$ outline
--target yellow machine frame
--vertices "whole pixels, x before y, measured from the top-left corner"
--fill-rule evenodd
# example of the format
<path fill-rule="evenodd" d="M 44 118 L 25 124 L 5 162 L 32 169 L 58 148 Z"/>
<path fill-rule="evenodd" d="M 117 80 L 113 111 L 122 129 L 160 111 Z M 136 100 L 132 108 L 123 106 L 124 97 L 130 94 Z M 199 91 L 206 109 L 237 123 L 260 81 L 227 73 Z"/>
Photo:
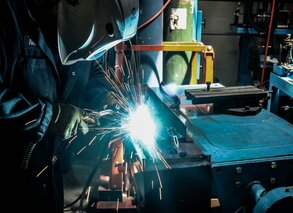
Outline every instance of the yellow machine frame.
<path fill-rule="evenodd" d="M 191 77 L 190 84 L 197 84 L 198 82 L 197 75 L 198 77 L 198 70 L 197 72 L 198 63 L 196 55 L 199 53 L 203 54 L 204 59 L 203 76 L 203 81 L 205 81 L 201 83 L 209 82 L 213 83 L 214 73 L 214 63 L 215 53 L 213 47 L 209 45 L 206 45 L 201 42 L 163 42 L 162 44 L 156 45 L 133 45 L 132 47 L 134 51 L 175 51 L 191 51 L 193 52 L 191 61 L 192 65 L 191 72 Z"/>

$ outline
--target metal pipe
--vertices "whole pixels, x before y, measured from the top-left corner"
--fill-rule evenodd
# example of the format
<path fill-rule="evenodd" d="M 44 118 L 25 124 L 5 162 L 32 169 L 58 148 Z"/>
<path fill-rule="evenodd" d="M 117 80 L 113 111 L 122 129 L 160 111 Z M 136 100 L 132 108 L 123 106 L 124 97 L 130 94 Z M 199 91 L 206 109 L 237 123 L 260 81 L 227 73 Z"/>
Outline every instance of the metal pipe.
<path fill-rule="evenodd" d="M 266 189 L 261 185 L 261 182 L 257 181 L 253 181 L 255 182 L 250 183 L 248 187 L 250 188 L 250 195 L 256 203 L 257 203 L 262 196 L 266 193 Z"/>

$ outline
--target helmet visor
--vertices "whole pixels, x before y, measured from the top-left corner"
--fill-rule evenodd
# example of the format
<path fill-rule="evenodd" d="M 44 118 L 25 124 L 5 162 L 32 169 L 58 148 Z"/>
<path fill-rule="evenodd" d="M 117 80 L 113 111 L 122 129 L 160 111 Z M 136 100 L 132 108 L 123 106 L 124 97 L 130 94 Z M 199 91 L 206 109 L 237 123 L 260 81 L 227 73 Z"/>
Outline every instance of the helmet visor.
<path fill-rule="evenodd" d="M 70 4 L 65 0 L 61 0 L 58 4 L 57 18 L 58 30 L 58 49 L 62 64 L 71 64 L 77 61 L 84 60 L 92 60 L 98 58 L 107 50 L 118 44 L 118 43 L 132 38 L 136 33 L 139 15 L 139 5 L 138 0 L 79 0 L 77 5 L 74 6 Z"/>

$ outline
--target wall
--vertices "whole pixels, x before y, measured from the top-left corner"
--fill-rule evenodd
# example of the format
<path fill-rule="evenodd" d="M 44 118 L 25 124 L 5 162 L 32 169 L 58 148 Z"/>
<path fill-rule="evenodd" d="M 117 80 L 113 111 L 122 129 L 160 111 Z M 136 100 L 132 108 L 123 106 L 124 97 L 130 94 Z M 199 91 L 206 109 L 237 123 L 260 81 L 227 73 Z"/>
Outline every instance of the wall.
<path fill-rule="evenodd" d="M 144 71 L 144 78 L 143 83 L 147 83 L 150 87 L 158 86 L 158 81 L 162 81 L 163 76 L 162 69 L 162 61 L 163 53 L 158 51 L 157 52 L 153 51 L 138 52 L 138 59 L 140 65 Z M 162 25 L 163 18 L 162 14 L 148 25 L 140 30 L 138 30 L 137 37 L 137 44 L 146 45 L 161 44 L 163 40 L 163 23 Z M 140 0 L 140 13 L 139 26 L 143 24 L 151 18 L 162 8 L 163 4 L 163 0 L 156 0 L 151 3 L 147 0 Z"/>
<path fill-rule="evenodd" d="M 230 26 L 234 20 L 234 12 L 237 7 L 238 2 L 224 1 L 202 1 L 204 0 L 198 2 L 198 9 L 203 11 L 203 20 L 204 24 L 203 27 L 202 42 L 213 47 L 215 51 L 215 64 L 214 71 L 215 77 L 219 79 L 220 83 L 226 86 L 232 86 L 237 84 L 238 71 L 239 51 L 239 35 L 234 33 Z"/>

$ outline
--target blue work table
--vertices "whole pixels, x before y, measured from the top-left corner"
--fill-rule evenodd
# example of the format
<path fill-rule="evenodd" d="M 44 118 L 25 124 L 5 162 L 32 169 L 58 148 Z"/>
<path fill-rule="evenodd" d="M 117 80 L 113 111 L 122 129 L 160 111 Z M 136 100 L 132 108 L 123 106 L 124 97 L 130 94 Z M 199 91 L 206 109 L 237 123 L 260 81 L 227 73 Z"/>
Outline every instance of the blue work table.
<path fill-rule="evenodd" d="M 191 123 L 190 128 L 192 140 L 199 144 L 205 154 L 209 154 L 213 163 L 221 163 L 225 162 L 263 159 L 280 156 L 284 157 L 289 156 L 293 157 L 293 127 L 291 124 L 277 116 L 263 109 L 260 113 L 252 116 L 240 116 L 219 114 L 217 115 L 193 115 L 189 116 Z"/>
<path fill-rule="evenodd" d="M 201 105 L 197 106 L 192 104 L 190 100 L 187 100 L 184 94 L 185 89 L 196 88 L 205 89 L 206 85 L 189 85 L 185 86 L 177 86 L 177 94 L 181 102 L 179 112 L 177 111 L 178 116 L 183 117 L 183 121 L 186 125 L 188 134 L 195 143 L 197 143 L 204 154 L 211 155 L 211 159 L 213 163 L 219 163 L 235 161 L 253 160 L 280 156 L 284 157 L 289 156 L 293 159 L 293 127 L 290 123 L 265 109 L 255 115 L 240 116 L 225 114 L 215 114 L 203 111 L 208 109 L 209 105 Z M 155 89 L 156 94 L 168 105 L 169 100 L 157 89 Z M 212 84 L 211 87 L 224 87 L 220 84 Z"/>

